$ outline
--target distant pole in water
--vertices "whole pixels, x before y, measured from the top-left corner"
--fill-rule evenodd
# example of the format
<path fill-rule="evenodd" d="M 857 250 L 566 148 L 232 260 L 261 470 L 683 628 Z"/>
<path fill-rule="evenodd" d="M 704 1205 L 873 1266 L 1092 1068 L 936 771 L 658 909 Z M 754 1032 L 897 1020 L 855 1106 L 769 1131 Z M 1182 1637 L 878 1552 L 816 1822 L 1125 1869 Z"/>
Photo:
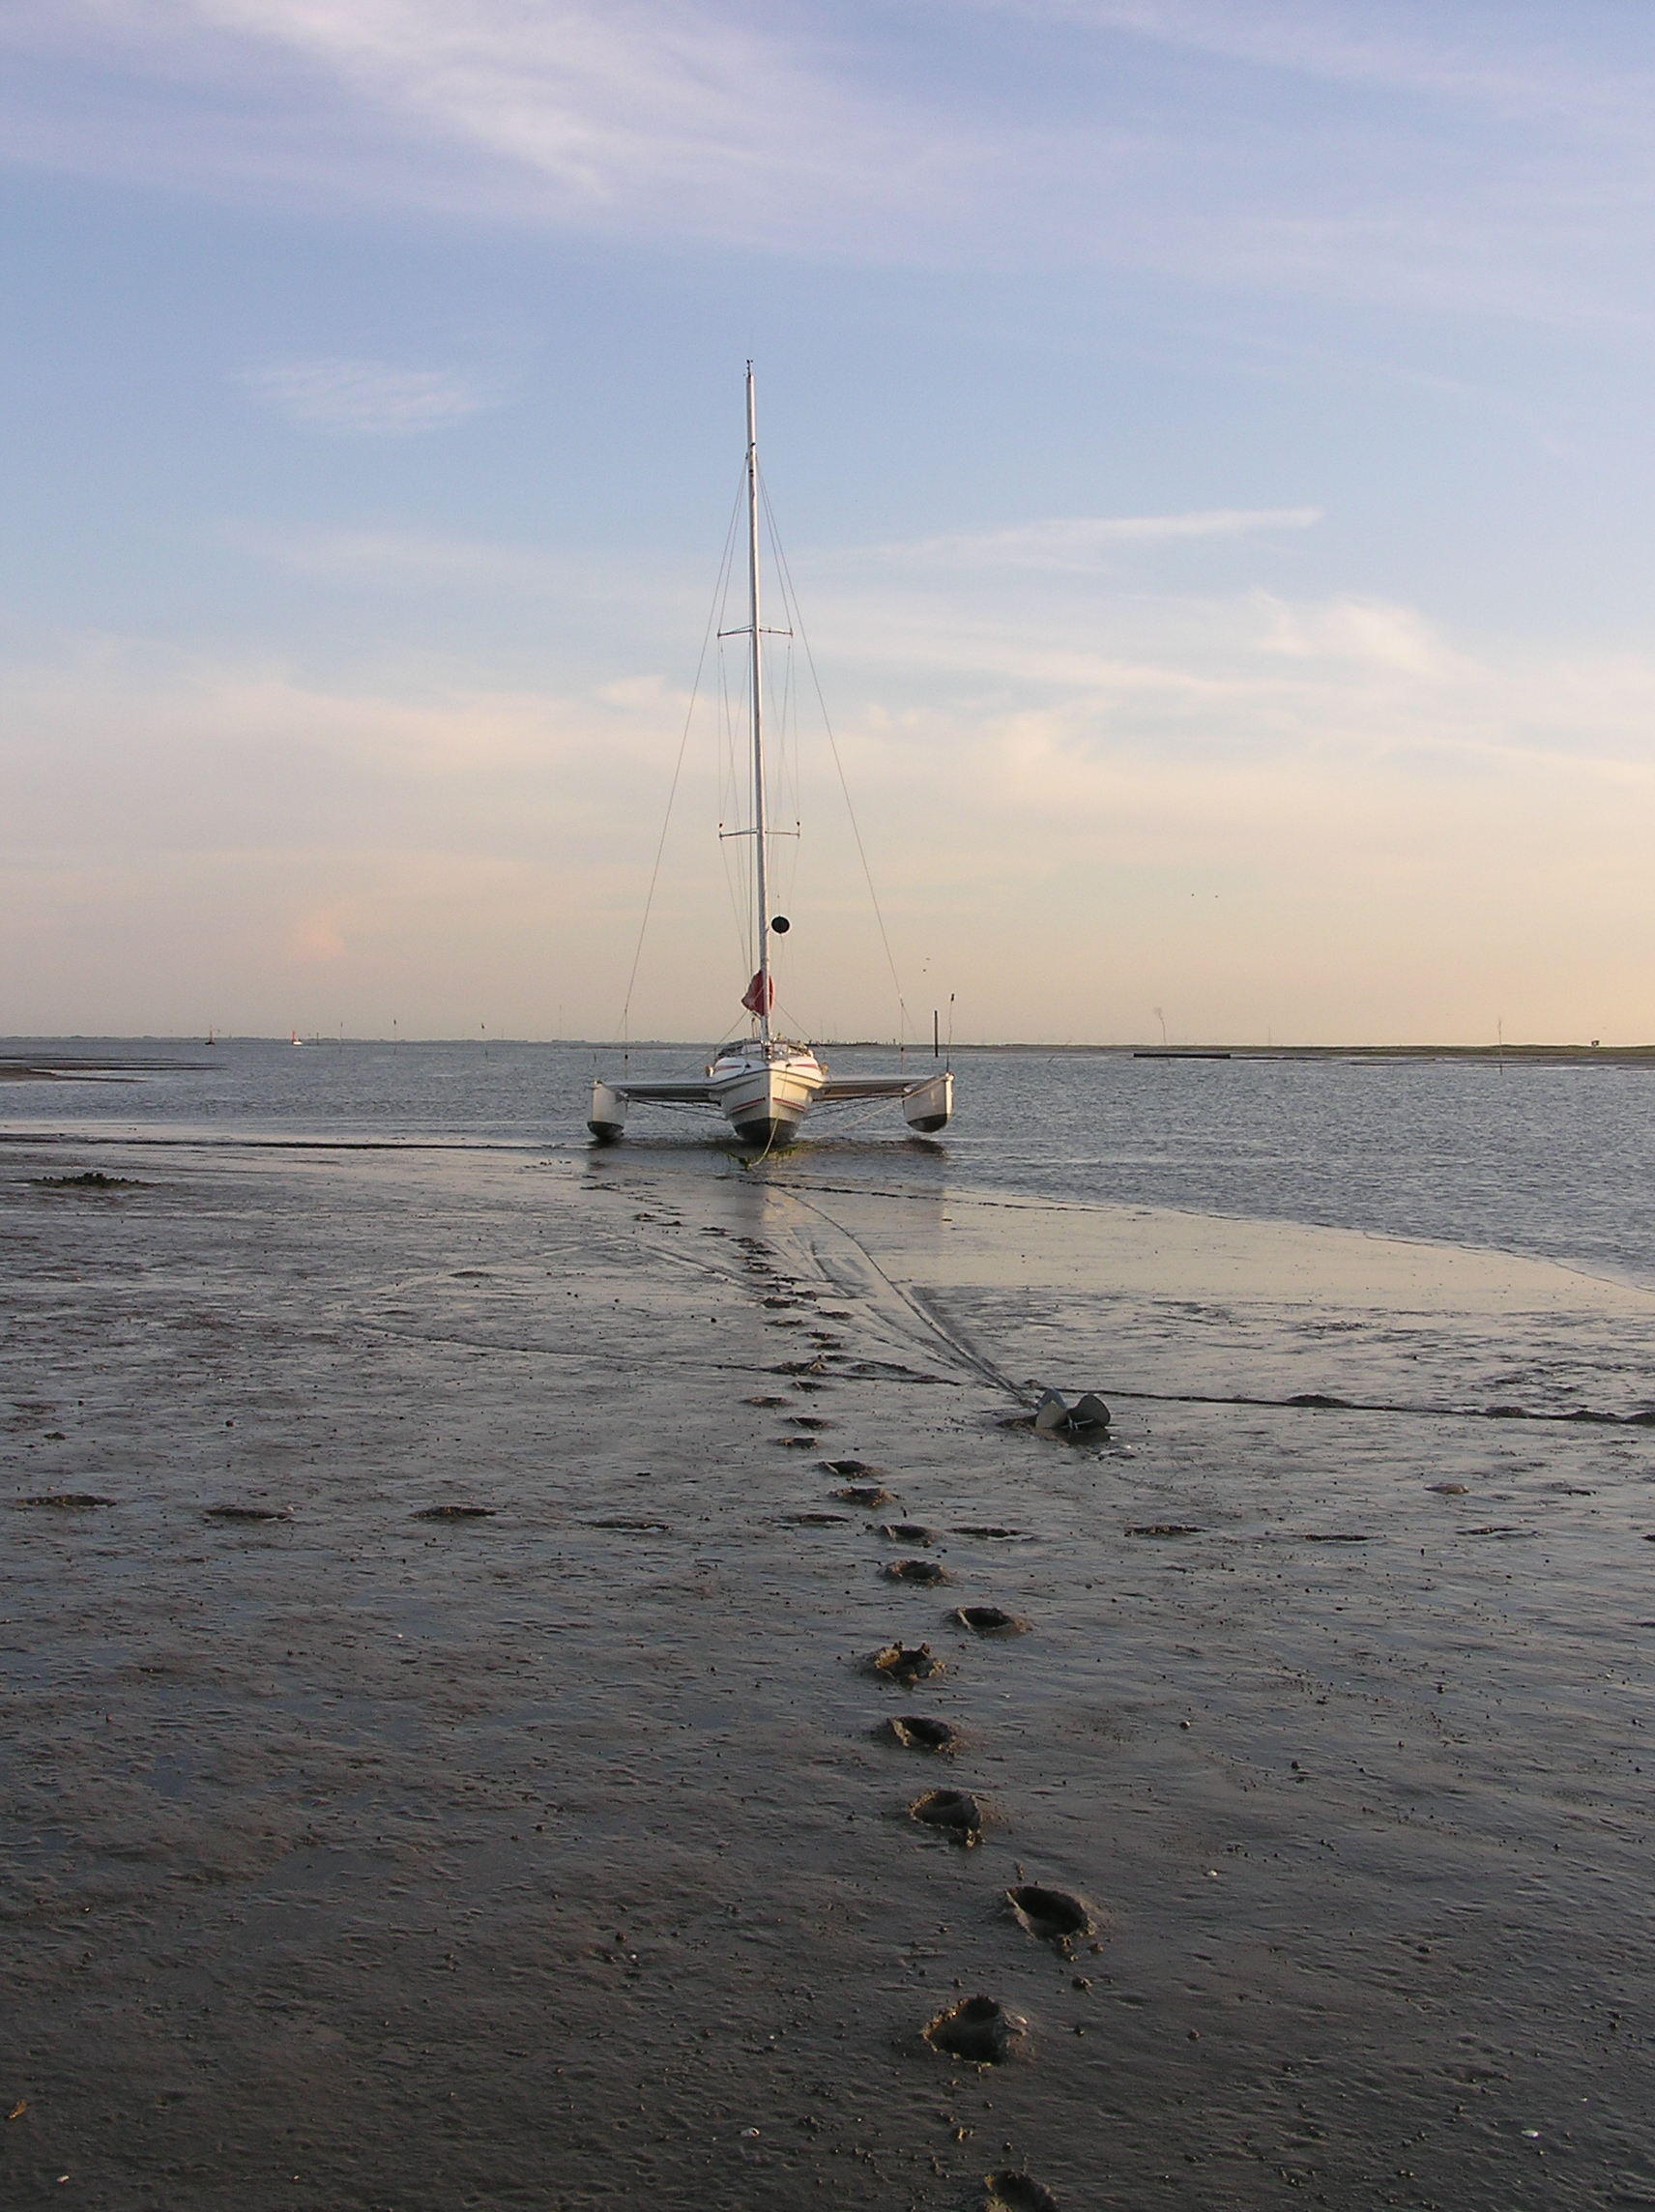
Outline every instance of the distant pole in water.
<path fill-rule="evenodd" d="M 1163 1009 L 1158 1005 L 1152 1009 L 1160 1025 L 1164 1050 L 1167 1046 L 1168 1040 Z"/>
<path fill-rule="evenodd" d="M 941 1058 L 940 1045 L 940 1013 L 938 1009 L 934 1009 L 933 1025 L 934 1031 L 934 1059 Z"/>
<path fill-rule="evenodd" d="M 1504 1062 L 1503 1051 L 1503 1017 L 1498 1017 L 1496 1021 L 1496 1033 L 1500 1070 L 1503 1076 Z"/>

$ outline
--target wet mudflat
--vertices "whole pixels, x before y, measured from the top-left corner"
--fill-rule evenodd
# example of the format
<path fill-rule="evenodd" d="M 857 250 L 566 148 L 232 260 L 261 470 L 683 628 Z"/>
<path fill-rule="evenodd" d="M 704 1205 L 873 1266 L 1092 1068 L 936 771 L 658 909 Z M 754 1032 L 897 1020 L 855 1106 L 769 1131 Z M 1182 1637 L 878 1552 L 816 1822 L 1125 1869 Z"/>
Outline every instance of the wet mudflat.
<path fill-rule="evenodd" d="M 105 2206 L 970 2205 L 999 2172 L 1002 2200 L 1108 2206 L 1655 2204 L 1648 1891 L 1655 1432 L 1638 1425 L 1655 1299 L 1550 1269 L 1318 1234 L 927 1201 L 904 1211 L 695 1152 L 553 1158 L 99 1148 L 116 1188 L 45 1186 L 88 1165 L 70 1142 L 0 1157 L 0 1545 L 4 1545 L 6 2036 L 0 2169 L 9 2201 Z M 843 1499 L 847 1470 L 775 1441 L 824 1420 L 934 1542 L 946 1588 L 885 1580 L 896 1507 Z M 956 1731 L 943 1789 L 991 1811 L 973 1848 L 910 1812 L 927 1780 L 889 1721 L 914 1716 Z M 1109 1399 L 1110 1441 L 1089 1449 L 1033 1435 L 996 1375 Z M 870 1655 L 926 1644 L 942 1671 L 887 1683 Z M 1498 1403 L 1613 1413 L 1614 1423 L 1482 1417 Z M 1028 1633 L 975 1633 L 958 1609 L 995 1609 Z"/>

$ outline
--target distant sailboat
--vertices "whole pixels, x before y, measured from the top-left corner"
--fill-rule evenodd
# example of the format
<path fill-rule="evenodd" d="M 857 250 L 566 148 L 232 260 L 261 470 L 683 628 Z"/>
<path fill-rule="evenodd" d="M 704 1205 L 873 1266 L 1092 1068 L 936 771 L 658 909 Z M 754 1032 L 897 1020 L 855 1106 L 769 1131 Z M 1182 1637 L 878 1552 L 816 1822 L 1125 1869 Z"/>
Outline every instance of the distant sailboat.
<path fill-rule="evenodd" d="M 760 487 L 752 363 L 746 370 L 746 447 L 745 486 L 748 527 L 748 619 L 751 741 L 750 771 L 754 855 L 751 917 L 759 965 L 740 1002 L 754 1021 L 749 1036 L 720 1051 L 701 1078 L 679 1081 L 594 1081 L 588 1126 L 600 1142 L 623 1136 L 628 1103 L 708 1106 L 723 1114 L 740 1143 L 767 1150 L 792 1143 L 813 1105 L 898 1099 L 911 1129 L 930 1136 L 946 1127 L 953 1111 L 953 1072 L 945 1069 L 926 1077 L 834 1077 L 807 1043 L 773 1036 L 770 1019 L 775 1002 L 769 941 L 790 931 L 789 918 L 770 915 L 763 707 L 759 538 Z"/>

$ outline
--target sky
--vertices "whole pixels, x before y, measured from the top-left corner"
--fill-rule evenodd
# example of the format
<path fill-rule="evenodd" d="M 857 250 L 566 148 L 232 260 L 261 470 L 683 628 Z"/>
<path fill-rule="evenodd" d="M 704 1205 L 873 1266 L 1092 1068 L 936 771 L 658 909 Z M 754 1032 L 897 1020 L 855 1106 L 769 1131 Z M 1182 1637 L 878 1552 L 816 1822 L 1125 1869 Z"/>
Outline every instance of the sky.
<path fill-rule="evenodd" d="M 764 474 L 807 642 L 775 640 L 771 672 L 798 707 L 777 765 L 784 1019 L 814 1037 L 929 1034 L 934 1006 L 960 1041 L 1245 1043 L 1655 1040 L 1655 13 L 1615 5 L 1320 0 L 11 0 L 0 15 L 0 1033 L 716 1037 L 739 1026 L 746 972 L 720 696 L 740 670 L 704 646 L 742 463 L 742 368 L 756 362 Z"/>

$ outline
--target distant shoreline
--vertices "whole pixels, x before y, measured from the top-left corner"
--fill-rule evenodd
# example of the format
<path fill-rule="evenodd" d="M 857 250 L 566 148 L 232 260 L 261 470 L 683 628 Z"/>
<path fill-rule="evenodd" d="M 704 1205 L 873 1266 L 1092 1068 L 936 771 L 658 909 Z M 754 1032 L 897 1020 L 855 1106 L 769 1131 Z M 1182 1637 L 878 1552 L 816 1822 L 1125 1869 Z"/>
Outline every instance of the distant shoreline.
<path fill-rule="evenodd" d="M 950 1057 L 1006 1053 L 1125 1058 L 1148 1062 L 1385 1062 L 1456 1061 L 1550 1065 L 1623 1064 L 1655 1066 L 1655 1044 L 1601 1045 L 1575 1043 L 1484 1044 L 1178 1045 L 1002 1042 L 953 1045 Z M 199 1052 L 197 1039 L 144 1037 L 100 1040 L 105 1050 L 8 1051 L 0 1038 L 0 1083 L 72 1080 L 145 1071 L 208 1070 L 216 1063 L 210 1060 L 158 1057 L 155 1048 L 172 1043 Z M 308 1049 L 385 1048 L 413 1051 L 424 1049 L 561 1049 L 595 1052 L 675 1052 L 697 1056 L 713 1049 L 705 1041 L 644 1039 L 622 1045 L 576 1038 L 526 1039 L 500 1037 L 481 1047 L 476 1039 L 324 1038 Z M 903 1048 L 886 1039 L 818 1039 L 815 1048 L 823 1052 L 897 1052 Z M 287 1045 L 283 1037 L 225 1037 L 219 1044 Z M 905 1048 L 912 1059 L 929 1058 L 921 1043 Z"/>

